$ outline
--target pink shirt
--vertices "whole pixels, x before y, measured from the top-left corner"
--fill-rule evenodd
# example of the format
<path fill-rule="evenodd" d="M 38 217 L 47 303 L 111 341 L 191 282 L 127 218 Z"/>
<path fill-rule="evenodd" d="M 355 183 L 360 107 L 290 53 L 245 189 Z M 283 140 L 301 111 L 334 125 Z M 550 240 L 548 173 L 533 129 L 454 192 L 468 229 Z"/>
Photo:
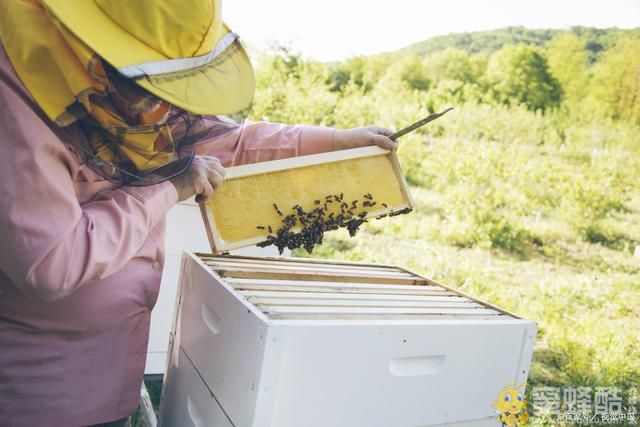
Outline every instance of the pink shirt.
<path fill-rule="evenodd" d="M 158 295 L 164 256 L 165 213 L 177 202 L 177 192 L 170 182 L 147 187 L 116 187 L 83 165 L 74 150 L 63 141 L 55 126 L 46 120 L 17 77 L 0 45 L 0 426 L 81 426 L 111 421 L 127 416 L 136 409 L 144 369 L 151 311 Z M 331 150 L 333 129 L 261 123 L 237 124 L 219 123 L 234 128 L 230 133 L 203 141 L 199 152 L 217 156 L 225 166 L 263 161 Z"/>

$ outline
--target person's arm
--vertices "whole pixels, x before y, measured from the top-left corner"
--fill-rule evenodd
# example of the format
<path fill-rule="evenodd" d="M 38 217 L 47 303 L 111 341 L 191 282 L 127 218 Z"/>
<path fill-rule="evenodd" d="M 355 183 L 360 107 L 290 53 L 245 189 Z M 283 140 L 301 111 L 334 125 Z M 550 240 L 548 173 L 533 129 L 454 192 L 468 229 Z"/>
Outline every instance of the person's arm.
<path fill-rule="evenodd" d="M 285 125 L 277 123 L 246 121 L 240 125 L 223 118 L 206 118 L 207 126 L 212 128 L 211 137 L 205 137 L 198 146 L 198 154 L 217 156 L 225 167 L 266 161 L 372 145 L 377 145 L 390 149 L 395 147 L 395 143 L 384 135 L 390 135 L 391 131 L 380 127 L 374 126 L 342 130 L 317 126 Z M 215 131 L 222 128 L 226 130 L 222 132 Z"/>
<path fill-rule="evenodd" d="M 94 199 L 81 205 L 77 198 L 72 177 L 76 167 L 73 155 L 21 97 L 16 94 L 4 81 L 0 80 L 0 214 L 0 270 L 26 293 L 36 298 L 49 301 L 64 297 L 83 285 L 105 277 L 119 270 L 132 259 L 146 240 L 149 233 L 177 200 L 177 191 L 169 181 L 149 187 L 123 188 L 98 193 Z"/>

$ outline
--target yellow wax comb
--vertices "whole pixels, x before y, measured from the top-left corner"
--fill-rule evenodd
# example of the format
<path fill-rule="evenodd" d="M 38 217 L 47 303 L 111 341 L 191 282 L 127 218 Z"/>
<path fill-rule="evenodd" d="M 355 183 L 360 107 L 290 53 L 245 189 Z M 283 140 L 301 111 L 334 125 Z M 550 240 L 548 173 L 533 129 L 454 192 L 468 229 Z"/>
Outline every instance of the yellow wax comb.
<path fill-rule="evenodd" d="M 350 210 L 354 216 L 361 214 L 361 218 L 379 217 L 413 208 L 413 201 L 397 159 L 395 152 L 376 147 L 357 148 L 227 168 L 224 182 L 207 203 L 200 205 L 213 254 L 258 244 L 267 240 L 269 235 L 274 235 L 282 226 L 284 217 L 295 212 L 294 205 L 308 212 L 325 204 L 327 196 L 337 195 L 351 207 L 352 201 L 357 200 L 357 207 Z M 327 211 L 336 213 L 341 203 L 331 203 Z M 367 197 L 376 202 L 373 206 L 367 206 Z"/>

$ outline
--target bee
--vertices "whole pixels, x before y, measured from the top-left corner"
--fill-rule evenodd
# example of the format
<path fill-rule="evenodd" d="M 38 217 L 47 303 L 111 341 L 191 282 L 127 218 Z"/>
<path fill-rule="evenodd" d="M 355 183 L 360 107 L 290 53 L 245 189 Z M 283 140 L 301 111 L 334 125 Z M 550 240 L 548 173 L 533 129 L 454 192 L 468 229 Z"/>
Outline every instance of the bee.
<path fill-rule="evenodd" d="M 291 214 L 285 216 L 275 203 L 272 204 L 278 215 L 283 217 L 281 227 L 275 232 L 269 224 L 266 228 L 269 233 L 266 240 L 257 245 L 262 247 L 273 245 L 277 247 L 281 255 L 284 249 L 304 248 L 308 253 L 312 253 L 314 246 L 323 242 L 324 232 L 341 228 L 346 228 L 351 236 L 355 235 L 359 227 L 366 222 L 367 210 L 356 214 L 356 211 L 359 201 L 355 200 L 348 202 L 344 200 L 344 193 L 339 194 L 328 195 L 321 199 L 314 200 L 314 208 L 307 212 L 299 205 L 293 205 Z M 365 207 L 370 207 L 376 205 L 371 194 L 367 193 L 363 196 L 366 200 L 361 204 Z M 329 211 L 332 203 L 337 203 L 340 209 L 338 213 Z M 292 228 L 298 224 L 301 226 L 301 230 L 294 232 Z M 264 230 L 266 226 L 258 226 L 257 228 Z"/>
<path fill-rule="evenodd" d="M 394 212 L 390 213 L 389 216 L 396 216 L 404 214 L 407 214 L 411 212 L 412 210 L 412 209 L 407 207 L 401 210 Z"/>

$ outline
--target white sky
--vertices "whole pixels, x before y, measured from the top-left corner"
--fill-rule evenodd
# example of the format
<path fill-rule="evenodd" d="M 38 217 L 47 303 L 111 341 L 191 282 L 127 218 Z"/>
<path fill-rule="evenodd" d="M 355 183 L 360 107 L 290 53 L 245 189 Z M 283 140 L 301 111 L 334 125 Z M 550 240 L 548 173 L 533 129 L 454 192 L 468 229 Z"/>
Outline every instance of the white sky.
<path fill-rule="evenodd" d="M 274 42 L 288 44 L 305 56 L 325 61 L 341 59 L 358 54 L 369 54 L 397 49 L 433 36 L 455 32 L 474 31 L 521 25 L 530 28 L 566 28 L 576 25 L 600 27 L 634 28 L 640 26 L 640 0 L 438 0 L 327 0 L 321 1 L 299 0 L 223 0 L 223 18 L 241 37 L 250 47 L 263 48 Z"/>

